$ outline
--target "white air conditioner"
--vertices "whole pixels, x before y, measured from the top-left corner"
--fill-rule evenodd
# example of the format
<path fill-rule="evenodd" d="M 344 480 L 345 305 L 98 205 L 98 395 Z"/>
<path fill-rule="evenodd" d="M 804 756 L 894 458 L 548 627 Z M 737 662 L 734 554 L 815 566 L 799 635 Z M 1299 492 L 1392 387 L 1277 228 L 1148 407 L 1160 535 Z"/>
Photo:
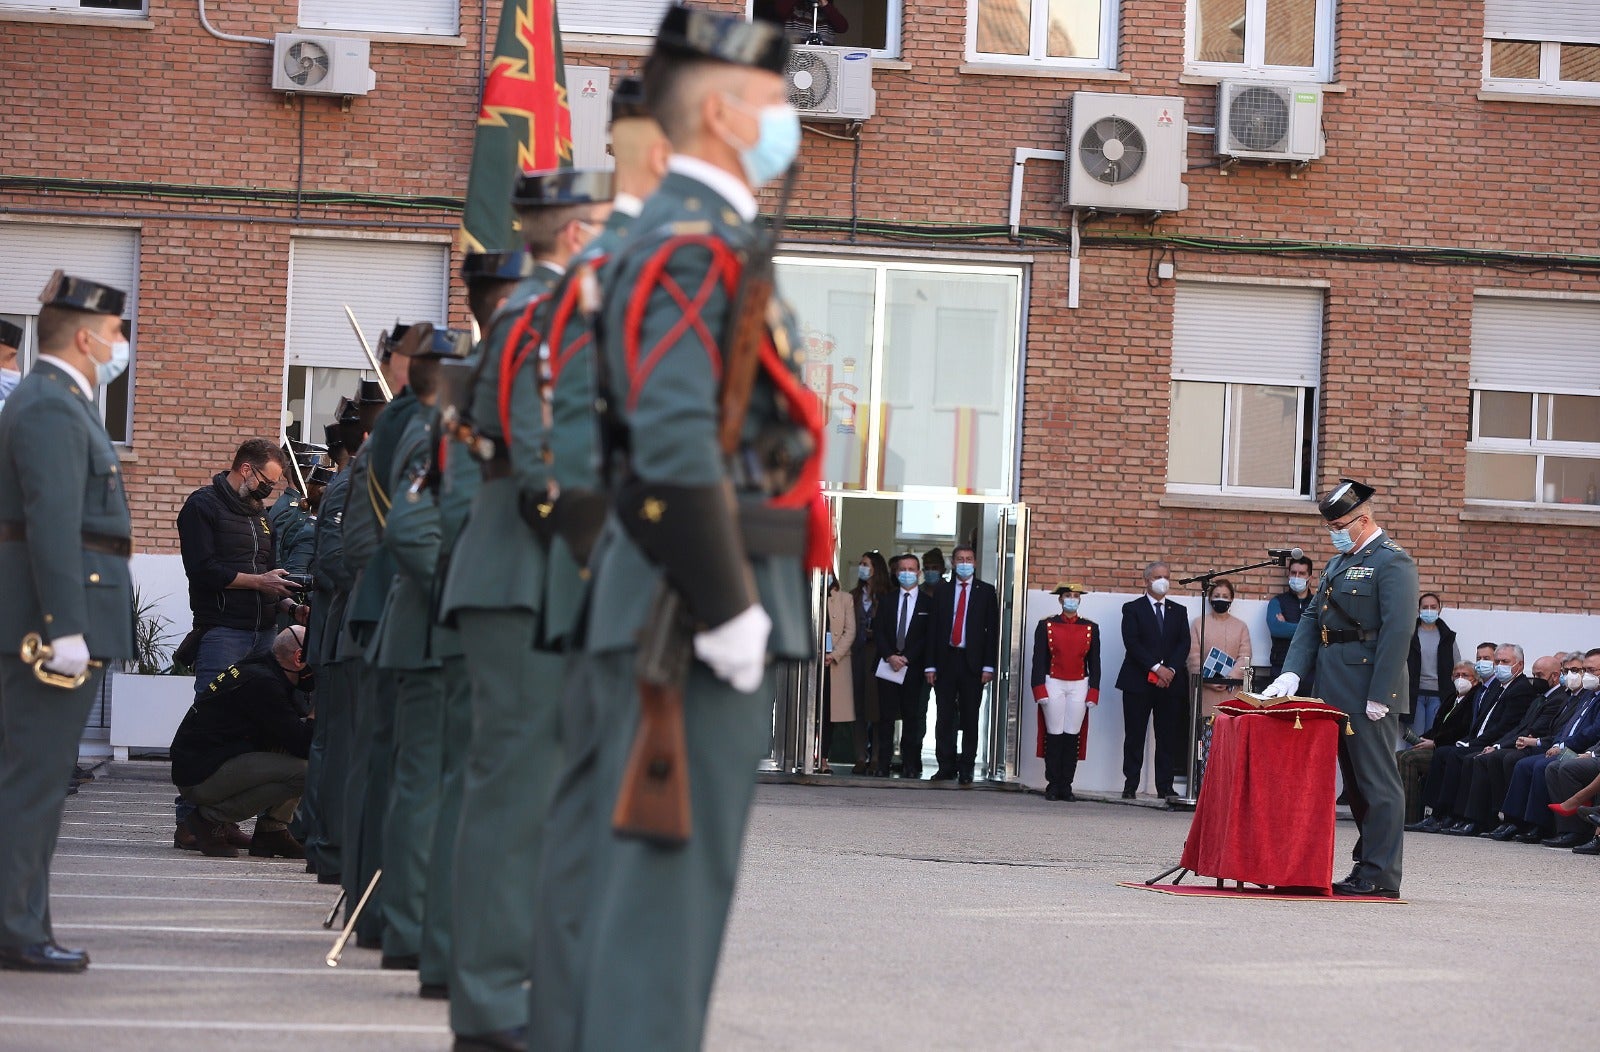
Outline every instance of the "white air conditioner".
<path fill-rule="evenodd" d="M 789 100 L 805 121 L 860 121 L 871 117 L 875 108 L 875 94 L 872 88 L 872 60 L 869 51 L 855 48 L 808 45 L 794 45 L 791 51 L 786 70 Z"/>
<path fill-rule="evenodd" d="M 1325 149 L 1322 127 L 1322 93 L 1319 85 L 1250 81 L 1223 81 L 1219 86 L 1216 154 L 1233 158 L 1304 163 L 1322 157 Z"/>
<path fill-rule="evenodd" d="M 1065 170 L 1067 207 L 1119 212 L 1167 212 L 1187 208 L 1188 194 L 1181 177 L 1186 168 L 1187 129 L 1181 98 L 1076 91 L 1072 96 Z"/>
<path fill-rule="evenodd" d="M 365 95 L 375 87 L 375 75 L 369 66 L 370 42 L 363 38 L 280 33 L 274 39 L 272 90 L 291 93 L 343 96 Z"/>
<path fill-rule="evenodd" d="M 564 69 L 571 123 L 573 150 L 572 164 L 579 168 L 612 168 L 614 162 L 608 150 L 608 134 L 611 93 L 611 72 L 608 67 L 567 64 Z"/>

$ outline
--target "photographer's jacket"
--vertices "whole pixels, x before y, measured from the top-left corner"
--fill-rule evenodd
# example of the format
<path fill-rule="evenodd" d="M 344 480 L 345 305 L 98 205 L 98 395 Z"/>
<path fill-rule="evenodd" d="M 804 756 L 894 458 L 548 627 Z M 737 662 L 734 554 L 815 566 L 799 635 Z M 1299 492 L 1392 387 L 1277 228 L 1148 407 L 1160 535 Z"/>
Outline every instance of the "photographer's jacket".
<path fill-rule="evenodd" d="M 274 536 L 259 502 L 242 499 L 227 482 L 227 471 L 216 474 L 211 485 L 192 492 L 178 516 L 177 523 L 195 627 L 220 627 L 253 630 L 271 627 L 275 618 L 275 605 L 254 589 L 228 589 L 237 574 L 260 574 L 275 568 Z"/>
<path fill-rule="evenodd" d="M 314 723 L 304 717 L 295 695 L 296 688 L 271 652 L 255 655 L 225 669 L 196 699 L 175 734 L 170 750 L 172 782 L 181 788 L 199 786 L 229 760 L 250 752 L 280 752 L 303 759 L 308 755 Z"/>

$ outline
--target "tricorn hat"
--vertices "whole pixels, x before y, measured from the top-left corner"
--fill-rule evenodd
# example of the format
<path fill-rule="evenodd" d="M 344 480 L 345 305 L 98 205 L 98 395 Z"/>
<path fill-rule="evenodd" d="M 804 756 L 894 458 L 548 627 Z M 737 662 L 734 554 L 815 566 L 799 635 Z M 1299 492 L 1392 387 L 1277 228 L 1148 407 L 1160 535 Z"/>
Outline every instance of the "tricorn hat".
<path fill-rule="evenodd" d="M 358 395 L 353 401 L 355 407 L 386 404 L 387 400 L 384 395 L 382 386 L 375 380 L 362 379 L 359 384 Z"/>
<path fill-rule="evenodd" d="M 16 348 L 20 348 L 23 338 L 23 332 L 22 328 L 8 321 L 0 319 L 0 345 Z"/>
<path fill-rule="evenodd" d="M 435 326 L 430 322 L 418 322 L 411 326 L 405 336 L 393 347 L 393 353 L 413 359 L 459 359 L 467 357 L 472 347 L 471 334 L 464 331 Z"/>
<path fill-rule="evenodd" d="M 39 297 L 39 301 L 46 306 L 65 308 L 92 313 L 119 316 L 123 314 L 126 302 L 126 293 L 107 285 L 67 275 L 58 269 L 52 275 Z"/>
<path fill-rule="evenodd" d="M 1059 596 L 1067 594 L 1081 595 L 1086 593 L 1088 590 L 1081 582 L 1075 581 L 1068 581 L 1057 584 L 1052 594 Z"/>
<path fill-rule="evenodd" d="M 377 349 L 380 357 L 386 360 L 392 353 L 395 347 L 404 336 L 410 326 L 401 324 L 397 320 L 393 329 L 380 334 Z"/>
<path fill-rule="evenodd" d="M 658 29 L 654 54 L 697 60 L 707 60 L 767 70 L 781 76 L 785 71 L 790 48 L 782 27 L 774 22 L 763 20 L 748 21 L 736 16 L 675 4 L 667 9 Z"/>
<path fill-rule="evenodd" d="M 642 78 L 633 76 L 626 76 L 619 79 L 612 91 L 611 104 L 611 121 L 614 123 L 620 120 L 639 118 L 649 118 L 653 115 L 648 110 Z"/>
<path fill-rule="evenodd" d="M 329 464 L 324 463 L 314 467 L 307 473 L 306 480 L 308 486 L 315 485 L 327 485 L 336 475 L 335 469 Z"/>
<path fill-rule="evenodd" d="M 1370 499 L 1376 492 L 1373 488 L 1362 483 L 1348 478 L 1341 478 L 1338 485 L 1318 503 L 1318 510 L 1326 521 L 1333 522 L 1347 515 Z"/>
<path fill-rule="evenodd" d="M 499 252 L 468 252 L 464 258 L 461 275 L 468 286 L 487 281 L 517 281 L 532 275 L 535 260 L 525 251 L 519 249 Z"/>
<path fill-rule="evenodd" d="M 610 202 L 614 193 L 612 172 L 601 169 L 564 168 L 532 172 L 523 172 L 515 182 L 511 202 L 515 208 L 538 208 Z"/>
<path fill-rule="evenodd" d="M 342 434 L 338 421 L 338 414 L 336 414 L 335 421 L 324 425 L 325 442 L 330 453 L 334 450 L 343 448 Z M 341 399 L 339 413 L 342 414 L 347 399 Z"/>

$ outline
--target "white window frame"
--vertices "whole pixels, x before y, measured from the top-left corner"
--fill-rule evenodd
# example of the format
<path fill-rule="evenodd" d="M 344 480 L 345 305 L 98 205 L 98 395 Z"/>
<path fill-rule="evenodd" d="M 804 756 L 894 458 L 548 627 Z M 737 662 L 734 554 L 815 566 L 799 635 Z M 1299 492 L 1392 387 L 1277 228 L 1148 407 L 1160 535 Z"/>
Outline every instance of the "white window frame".
<path fill-rule="evenodd" d="M 1309 495 L 1307 465 L 1301 451 L 1304 447 L 1308 396 L 1313 397 L 1318 388 L 1266 381 L 1228 380 L 1210 377 L 1185 375 L 1170 378 L 1170 384 L 1189 383 L 1219 384 L 1223 386 L 1223 418 L 1221 432 L 1220 485 L 1212 485 L 1166 481 L 1165 488 L 1168 493 L 1200 495 L 1230 495 L 1277 498 L 1303 499 Z M 1293 387 L 1297 390 L 1294 474 L 1294 485 L 1290 488 L 1242 486 L 1232 485 L 1227 482 L 1232 453 L 1231 434 L 1234 414 L 1232 388 L 1254 386 Z M 1313 468 L 1317 460 L 1317 434 L 1313 427 L 1310 462 Z M 1169 443 L 1171 419 L 1169 414 Z"/>
<path fill-rule="evenodd" d="M 1267 0 L 1246 0 L 1245 57 L 1242 63 L 1232 63 L 1201 61 L 1196 58 L 1199 28 L 1199 0 L 1186 0 L 1186 19 L 1185 74 L 1192 76 L 1225 79 L 1254 79 L 1326 83 L 1332 80 L 1336 17 L 1336 0 L 1316 0 L 1314 52 L 1317 61 L 1309 67 L 1270 65 L 1265 62 L 1265 28 Z"/>
<path fill-rule="evenodd" d="M 965 60 L 970 63 L 999 64 L 1046 69 L 1068 69 L 1117 70 L 1121 3 L 1117 0 L 1101 0 L 1101 22 L 1100 57 L 1093 59 L 1045 56 L 1048 33 L 1048 0 L 1031 0 L 1032 14 L 1030 21 L 1030 46 L 1028 55 L 1011 55 L 979 51 L 977 42 L 978 22 L 978 9 L 983 0 L 967 0 L 965 46 Z"/>
<path fill-rule="evenodd" d="M 1471 423 L 1466 453 L 1531 456 L 1535 458 L 1534 501 L 1510 501 L 1466 495 L 1465 502 L 1470 505 L 1524 508 L 1555 508 L 1600 516 L 1600 505 L 1548 502 L 1543 499 L 1546 458 L 1550 456 L 1577 459 L 1593 459 L 1596 473 L 1600 473 L 1600 443 L 1567 442 L 1541 439 L 1538 415 L 1542 396 L 1568 395 L 1586 397 L 1597 397 L 1595 390 L 1534 388 L 1529 386 L 1484 384 L 1471 387 Z M 1483 392 L 1530 394 L 1529 439 L 1483 438 L 1478 434 L 1482 419 L 1480 399 Z"/>
<path fill-rule="evenodd" d="M 384 36 L 407 36 L 451 39 L 459 37 L 461 32 L 461 10 L 459 2 L 452 5 L 454 12 L 454 25 L 440 27 L 428 26 L 383 24 L 377 21 L 363 20 L 359 15 L 343 17 L 308 17 L 306 10 L 307 0 L 301 0 L 297 5 L 297 27 L 309 30 L 360 33 Z M 331 6 L 343 8 L 343 5 L 332 4 Z"/>
<path fill-rule="evenodd" d="M 882 2 L 886 10 L 885 48 L 860 48 L 878 59 L 898 59 L 901 54 L 901 37 L 902 15 L 905 0 L 865 0 L 865 2 Z M 746 0 L 745 7 L 746 17 L 754 17 L 755 0 Z"/>
<path fill-rule="evenodd" d="M 580 52 L 585 50 L 582 45 L 589 39 L 625 41 L 629 43 L 647 43 L 653 40 L 655 33 L 655 25 L 659 24 L 661 14 L 657 14 L 649 31 L 637 31 L 619 28 L 612 24 L 599 23 L 592 25 L 582 23 L 580 15 L 561 15 L 561 27 L 565 46 L 569 51 Z M 670 0 L 662 0 L 660 12 L 664 13 Z"/>
<path fill-rule="evenodd" d="M 1483 44 L 1483 90 L 1498 93 L 1560 99 L 1581 98 L 1600 99 L 1600 82 L 1566 81 L 1560 79 L 1560 51 L 1567 42 L 1504 37 L 1486 37 Z M 1537 43 L 1541 46 L 1540 75 L 1537 79 L 1499 78 L 1491 76 L 1491 47 L 1497 42 Z M 1592 44 L 1574 43 L 1573 46 L 1596 46 Z"/>
<path fill-rule="evenodd" d="M 86 5 L 80 0 L 0 0 L 0 15 L 18 14 L 22 13 L 48 15 L 61 15 L 113 19 L 146 19 L 149 13 L 149 0 L 143 0 L 137 9 L 113 9 Z"/>

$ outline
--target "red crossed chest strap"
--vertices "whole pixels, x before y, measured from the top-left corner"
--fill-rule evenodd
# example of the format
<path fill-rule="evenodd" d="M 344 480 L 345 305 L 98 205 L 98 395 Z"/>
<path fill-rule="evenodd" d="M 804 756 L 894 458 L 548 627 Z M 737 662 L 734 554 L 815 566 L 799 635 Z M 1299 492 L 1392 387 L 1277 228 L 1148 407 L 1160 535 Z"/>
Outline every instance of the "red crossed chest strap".
<path fill-rule="evenodd" d="M 516 374 L 539 345 L 542 336 L 532 326 L 533 315 L 551 296 L 546 291 L 530 299 L 514 324 L 501 353 L 497 395 L 498 416 L 502 426 L 502 438 L 508 449 L 512 439 L 511 416 L 511 402 L 513 383 Z M 518 351 L 525 341 L 526 347 Z"/>

